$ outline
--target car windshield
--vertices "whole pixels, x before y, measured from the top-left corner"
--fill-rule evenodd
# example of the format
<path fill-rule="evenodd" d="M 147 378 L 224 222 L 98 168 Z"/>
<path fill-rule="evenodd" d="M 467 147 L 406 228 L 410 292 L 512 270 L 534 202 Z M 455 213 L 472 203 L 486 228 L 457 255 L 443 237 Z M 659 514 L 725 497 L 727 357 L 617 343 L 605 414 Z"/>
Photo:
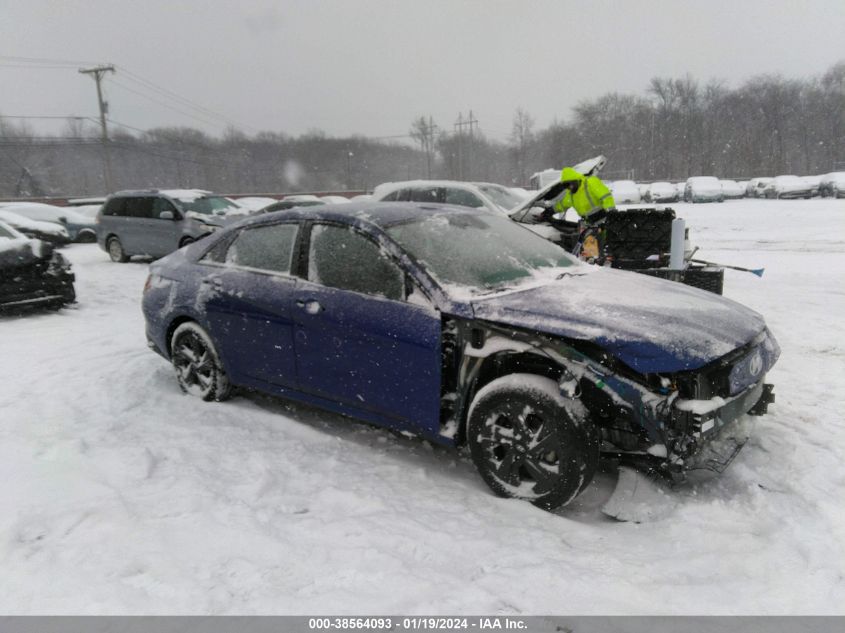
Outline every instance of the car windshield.
<path fill-rule="evenodd" d="M 508 288 L 531 278 L 543 269 L 577 266 L 575 261 L 559 247 L 505 217 L 491 214 L 456 214 L 438 214 L 393 225 L 386 229 L 387 234 L 421 263 L 441 284 L 468 287 L 472 292 L 483 293 Z"/>
<path fill-rule="evenodd" d="M 512 192 L 505 188 L 500 186 L 490 185 L 478 185 L 478 188 L 504 210 L 509 210 L 521 203 L 523 201 Z"/>
<path fill-rule="evenodd" d="M 4 226 L 0 225 L 0 238 L 5 238 L 12 239 L 16 238 L 16 235 L 7 230 Z"/>
<path fill-rule="evenodd" d="M 187 211 L 191 211 L 197 213 L 210 215 L 217 214 L 224 214 L 228 212 L 237 210 L 238 208 L 233 202 L 222 196 L 207 196 L 192 199 L 179 201 L 182 207 Z"/>

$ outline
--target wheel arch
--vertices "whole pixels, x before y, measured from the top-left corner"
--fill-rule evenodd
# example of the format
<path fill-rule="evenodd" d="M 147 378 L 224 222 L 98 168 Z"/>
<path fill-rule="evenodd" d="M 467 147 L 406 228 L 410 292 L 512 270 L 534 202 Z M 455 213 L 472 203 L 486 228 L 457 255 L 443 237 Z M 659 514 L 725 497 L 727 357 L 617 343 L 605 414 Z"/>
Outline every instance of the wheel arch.
<path fill-rule="evenodd" d="M 201 327 L 203 326 L 195 319 L 186 315 L 180 315 L 171 320 L 166 329 L 165 340 L 165 349 L 168 359 L 171 358 L 172 350 L 171 348 L 172 338 L 175 331 L 179 326 L 187 322 L 192 322 Z"/>
<path fill-rule="evenodd" d="M 470 406 L 477 393 L 487 385 L 498 378 L 517 373 L 527 373 L 545 377 L 558 381 L 566 370 L 560 363 L 538 352 L 513 349 L 501 351 L 479 359 L 474 378 L 468 385 L 463 399 L 464 405 L 461 410 L 460 421 L 455 441 L 459 445 L 464 445 L 466 441 L 466 432 L 468 423 Z"/>

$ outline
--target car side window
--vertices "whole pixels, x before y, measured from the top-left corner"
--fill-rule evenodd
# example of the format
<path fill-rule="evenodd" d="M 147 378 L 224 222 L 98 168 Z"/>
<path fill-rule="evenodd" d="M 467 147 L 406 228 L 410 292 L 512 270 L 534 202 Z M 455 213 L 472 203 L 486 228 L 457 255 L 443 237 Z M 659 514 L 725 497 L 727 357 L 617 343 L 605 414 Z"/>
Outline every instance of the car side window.
<path fill-rule="evenodd" d="M 153 216 L 153 204 L 154 198 L 146 197 L 131 197 L 125 199 L 125 209 L 123 215 L 130 217 L 144 219 L 151 219 Z"/>
<path fill-rule="evenodd" d="M 243 229 L 231 244 L 226 252 L 225 263 L 233 265 L 268 271 L 289 274 L 291 267 L 291 262 L 298 228 L 298 224 L 276 224 Z"/>
<path fill-rule="evenodd" d="M 107 216 L 121 216 L 125 215 L 125 206 L 126 198 L 113 198 L 105 205 L 102 211 L 102 215 Z"/>
<path fill-rule="evenodd" d="M 160 214 L 164 212 L 171 212 L 175 218 L 179 218 L 180 215 L 174 205 L 164 198 L 155 198 L 152 207 L 152 217 L 156 219 L 160 219 Z"/>
<path fill-rule="evenodd" d="M 382 198 L 382 201 L 397 201 L 400 192 L 401 191 L 398 190 L 391 192 Z"/>
<path fill-rule="evenodd" d="M 440 187 L 419 187 L 417 188 L 411 189 L 410 201 L 425 203 L 438 203 L 443 201 L 442 190 L 444 189 Z"/>
<path fill-rule="evenodd" d="M 447 188 L 445 195 L 445 203 L 450 204 L 475 208 L 480 208 L 485 206 L 482 200 L 473 193 L 462 189 L 454 188 Z"/>
<path fill-rule="evenodd" d="M 400 301 L 405 299 L 405 278 L 400 268 L 385 255 L 374 242 L 349 228 L 330 225 L 314 225 L 311 232 L 308 261 L 308 279 L 313 282 L 332 287 Z"/>

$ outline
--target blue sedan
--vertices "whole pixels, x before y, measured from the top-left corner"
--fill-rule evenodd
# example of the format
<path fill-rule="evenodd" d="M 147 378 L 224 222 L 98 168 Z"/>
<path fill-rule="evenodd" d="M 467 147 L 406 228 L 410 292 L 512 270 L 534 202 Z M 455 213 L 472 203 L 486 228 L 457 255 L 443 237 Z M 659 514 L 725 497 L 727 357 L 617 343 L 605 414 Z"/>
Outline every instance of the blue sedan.
<path fill-rule="evenodd" d="M 590 483 L 603 451 L 676 480 L 693 468 L 724 469 L 744 442 L 733 431 L 743 413 L 763 414 L 775 396 L 765 377 L 780 352 L 761 315 L 723 297 L 664 280 L 581 264 L 558 247 L 507 218 L 469 208 L 419 204 L 362 202 L 336 207 L 294 209 L 249 218 L 153 263 L 142 298 L 149 346 L 172 363 L 180 388 L 205 400 L 223 400 L 238 386 L 300 401 L 447 445 L 466 446 L 484 481 L 499 495 L 526 499 L 547 510 L 568 503 Z M 724 448 L 727 433 L 735 444 Z"/>

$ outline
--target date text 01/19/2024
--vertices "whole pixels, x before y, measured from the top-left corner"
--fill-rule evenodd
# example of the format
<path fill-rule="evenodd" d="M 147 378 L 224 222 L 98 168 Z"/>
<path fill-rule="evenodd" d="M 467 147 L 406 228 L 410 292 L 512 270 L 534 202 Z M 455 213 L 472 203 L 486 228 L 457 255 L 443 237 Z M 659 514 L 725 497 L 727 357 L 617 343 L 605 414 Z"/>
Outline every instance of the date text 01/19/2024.
<path fill-rule="evenodd" d="M 388 617 L 325 617 L 309 618 L 308 623 L 309 630 L 453 630 L 527 630 L 527 625 L 522 619 L 510 617 L 480 617 L 474 618 L 452 617 L 430 617 L 419 616 L 415 617 L 392 618 Z"/>

